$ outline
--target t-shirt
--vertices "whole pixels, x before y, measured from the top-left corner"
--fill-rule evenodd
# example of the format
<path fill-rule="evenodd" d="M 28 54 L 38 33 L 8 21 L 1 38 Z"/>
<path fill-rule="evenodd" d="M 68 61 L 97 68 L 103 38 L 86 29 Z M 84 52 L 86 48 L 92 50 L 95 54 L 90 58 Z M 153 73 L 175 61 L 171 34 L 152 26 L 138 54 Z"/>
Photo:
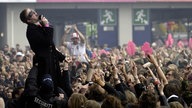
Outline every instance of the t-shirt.
<path fill-rule="evenodd" d="M 77 57 L 80 62 L 87 62 L 86 58 L 85 58 L 84 54 L 86 54 L 86 48 L 85 43 L 79 43 L 76 45 L 75 45 L 71 42 L 67 42 L 67 48 L 68 48 L 71 55 L 76 57 L 76 59 Z"/>

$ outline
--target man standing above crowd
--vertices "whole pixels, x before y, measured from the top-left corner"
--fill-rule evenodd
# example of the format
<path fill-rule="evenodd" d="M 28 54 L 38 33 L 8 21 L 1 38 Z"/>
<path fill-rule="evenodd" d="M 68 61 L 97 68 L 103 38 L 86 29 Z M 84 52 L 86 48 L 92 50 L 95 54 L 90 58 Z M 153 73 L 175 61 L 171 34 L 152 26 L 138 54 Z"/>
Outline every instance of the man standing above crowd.
<path fill-rule="evenodd" d="M 87 60 L 85 56 L 86 56 L 86 44 L 84 35 L 79 31 L 76 25 L 73 25 L 67 28 L 66 29 L 66 30 L 64 34 L 63 41 L 63 45 L 68 48 L 71 56 L 77 60 L 81 62 L 87 62 Z M 66 39 L 67 35 L 70 31 L 71 29 L 75 29 L 73 30 L 76 32 L 72 33 L 71 38 L 71 42 L 67 42 Z"/>
<path fill-rule="evenodd" d="M 48 19 L 45 17 L 41 15 L 40 15 L 32 9 L 28 8 L 25 8 L 20 14 L 20 18 L 22 22 L 27 24 L 27 27 L 26 36 L 29 42 L 31 48 L 35 55 L 33 59 L 34 65 L 38 65 L 38 81 L 37 83 L 39 86 L 43 75 L 48 74 L 50 74 L 52 77 L 54 82 L 55 88 L 56 91 L 57 86 L 60 86 L 61 72 L 59 64 L 59 62 L 61 62 L 65 59 L 65 55 L 64 55 L 56 49 L 55 45 L 53 41 L 53 28 L 49 23 Z M 57 91 L 54 92 L 57 93 Z"/>

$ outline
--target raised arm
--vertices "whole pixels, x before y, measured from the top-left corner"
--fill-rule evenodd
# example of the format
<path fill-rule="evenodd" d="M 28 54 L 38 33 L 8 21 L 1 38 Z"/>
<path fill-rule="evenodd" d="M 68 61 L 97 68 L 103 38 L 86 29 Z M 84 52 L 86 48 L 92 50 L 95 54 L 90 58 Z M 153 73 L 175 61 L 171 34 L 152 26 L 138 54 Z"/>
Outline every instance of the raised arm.
<path fill-rule="evenodd" d="M 163 80 L 164 85 L 168 84 L 168 82 L 166 78 L 164 73 L 161 68 L 157 62 L 157 61 L 153 55 L 148 55 L 148 60 L 149 58 L 150 62 L 154 64 L 160 79 L 161 80 Z"/>
<path fill-rule="evenodd" d="M 71 27 L 67 27 L 64 32 L 62 39 L 62 46 L 63 44 L 66 48 L 67 43 L 66 45 L 66 38 L 70 31 L 72 27 L 71 25 Z"/>
<path fill-rule="evenodd" d="M 77 24 L 73 25 L 73 27 L 76 33 L 77 32 L 79 34 L 80 40 L 82 43 L 85 43 L 85 39 L 84 35 L 80 32 L 76 25 Z"/>

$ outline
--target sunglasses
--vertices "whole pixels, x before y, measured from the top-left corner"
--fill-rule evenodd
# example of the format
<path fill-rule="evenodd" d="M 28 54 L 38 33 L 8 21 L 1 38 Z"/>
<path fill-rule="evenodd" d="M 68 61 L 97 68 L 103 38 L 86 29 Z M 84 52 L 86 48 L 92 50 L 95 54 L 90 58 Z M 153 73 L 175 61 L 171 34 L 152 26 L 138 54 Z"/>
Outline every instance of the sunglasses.
<path fill-rule="evenodd" d="M 29 19 L 33 16 L 33 14 L 37 13 L 33 10 L 31 10 L 27 16 L 28 20 Z"/>

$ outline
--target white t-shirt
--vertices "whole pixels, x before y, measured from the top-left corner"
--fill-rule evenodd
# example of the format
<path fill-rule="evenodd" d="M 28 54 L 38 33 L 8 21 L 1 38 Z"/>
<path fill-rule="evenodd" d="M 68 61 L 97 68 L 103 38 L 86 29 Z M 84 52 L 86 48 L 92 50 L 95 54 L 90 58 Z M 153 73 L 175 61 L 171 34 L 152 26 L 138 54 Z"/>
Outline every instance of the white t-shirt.
<path fill-rule="evenodd" d="M 86 47 L 85 43 L 79 43 L 76 45 L 75 45 L 71 42 L 67 42 L 67 49 L 68 47 L 70 54 L 73 56 L 75 56 L 80 59 L 78 60 L 82 62 L 87 62 L 86 58 L 85 58 L 84 54 L 86 54 Z"/>

